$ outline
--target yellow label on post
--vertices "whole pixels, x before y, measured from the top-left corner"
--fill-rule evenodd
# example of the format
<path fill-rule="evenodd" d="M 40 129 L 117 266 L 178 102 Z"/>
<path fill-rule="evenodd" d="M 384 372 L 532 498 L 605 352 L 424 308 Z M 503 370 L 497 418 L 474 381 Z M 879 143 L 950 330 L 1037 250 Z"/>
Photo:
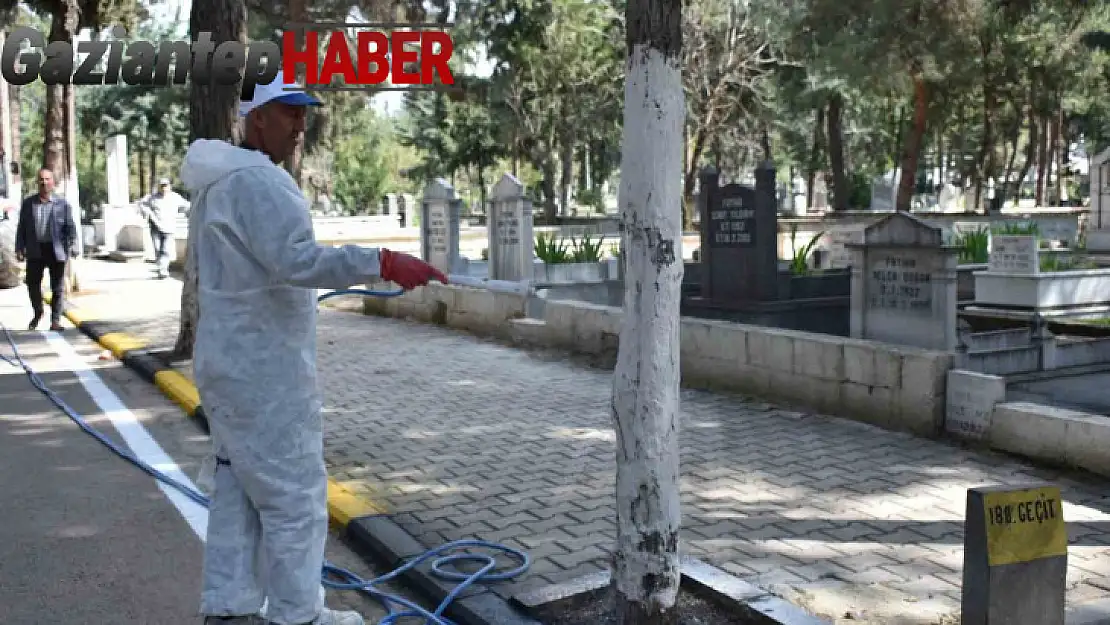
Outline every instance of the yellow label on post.
<path fill-rule="evenodd" d="M 988 560 L 990 566 L 996 566 L 1030 561 L 1048 557 L 1066 555 L 1068 544 L 1067 530 L 1064 520 L 1059 487 L 1043 487 L 1016 491 L 984 493 Z"/>

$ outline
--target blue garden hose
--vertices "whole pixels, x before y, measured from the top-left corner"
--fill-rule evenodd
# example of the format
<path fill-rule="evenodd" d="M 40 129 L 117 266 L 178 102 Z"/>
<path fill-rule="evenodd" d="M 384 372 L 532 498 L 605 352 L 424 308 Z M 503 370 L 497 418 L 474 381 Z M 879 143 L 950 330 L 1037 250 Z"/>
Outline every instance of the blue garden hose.
<path fill-rule="evenodd" d="M 320 302 L 329 298 L 344 295 L 358 295 L 378 297 L 394 297 L 402 295 L 405 292 L 401 289 L 394 291 L 381 291 L 362 289 L 344 289 L 329 292 L 319 296 L 316 301 Z"/>
<path fill-rule="evenodd" d="M 431 549 L 391 572 L 370 580 L 364 580 L 353 572 L 325 561 L 322 572 L 322 585 L 333 589 L 362 591 L 380 603 L 389 614 L 377 625 L 394 625 L 402 618 L 424 618 L 424 625 L 457 625 L 443 616 L 443 612 L 462 592 L 475 583 L 505 581 L 523 574 L 530 566 L 531 560 L 527 553 L 501 544 L 478 540 L 459 540 Z M 7 327 L 0 323 L 6 338 L 14 353 L 14 360 L 0 353 L 0 359 L 25 371 L 32 384 L 73 420 L 82 430 L 91 435 L 115 453 L 158 480 L 173 487 L 201 506 L 209 507 L 208 497 L 170 477 L 141 460 L 130 451 L 115 444 L 86 422 L 84 418 L 48 387 L 23 359 Z M 430 558 L 436 558 L 431 565 L 431 571 L 442 579 L 460 582 L 443 600 L 434 611 L 430 612 L 404 598 L 378 590 L 375 586 L 390 581 Z M 470 553 L 455 553 L 444 555 L 453 550 L 476 547 L 503 552 L 521 563 L 515 568 L 502 572 L 493 572 L 497 565 L 494 555 Z M 394 292 L 357 289 L 347 289 L 328 293 L 318 297 L 318 301 L 340 295 L 352 294 L 382 297 L 393 297 L 403 294 L 401 290 Z M 465 561 L 482 565 L 479 571 L 469 574 L 443 569 L 447 565 Z M 403 606 L 406 610 L 396 611 L 394 605 Z"/>

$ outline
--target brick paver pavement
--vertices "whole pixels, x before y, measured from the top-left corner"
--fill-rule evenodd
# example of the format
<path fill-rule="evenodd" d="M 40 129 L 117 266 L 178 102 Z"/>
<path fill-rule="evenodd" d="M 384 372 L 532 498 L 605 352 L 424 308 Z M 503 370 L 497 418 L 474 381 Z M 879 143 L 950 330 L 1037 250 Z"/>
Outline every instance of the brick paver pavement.
<path fill-rule="evenodd" d="M 940 623 L 943 615 L 958 612 L 962 562 L 962 526 L 966 489 L 975 485 L 1047 479 L 1062 485 L 1069 528 L 1069 605 L 1110 596 L 1110 488 L 1103 479 L 1045 469 L 1001 455 L 887 431 L 847 420 L 797 412 L 734 396 L 687 390 L 682 393 L 683 548 L 689 553 L 832 616 L 851 614 L 851 623 Z M 504 593 L 603 569 L 614 536 L 612 435 L 609 413 L 610 373 L 583 365 L 562 354 L 524 351 L 436 326 L 323 310 L 319 318 L 318 358 L 326 404 L 326 458 L 334 476 L 359 481 L 399 514 L 399 523 L 428 545 L 471 536 L 527 549 L 536 560 L 530 575 Z M 164 307 L 159 321 L 132 325 L 167 344 L 174 336 L 172 305 Z M 132 282 L 126 300 L 133 316 L 143 288 Z"/>

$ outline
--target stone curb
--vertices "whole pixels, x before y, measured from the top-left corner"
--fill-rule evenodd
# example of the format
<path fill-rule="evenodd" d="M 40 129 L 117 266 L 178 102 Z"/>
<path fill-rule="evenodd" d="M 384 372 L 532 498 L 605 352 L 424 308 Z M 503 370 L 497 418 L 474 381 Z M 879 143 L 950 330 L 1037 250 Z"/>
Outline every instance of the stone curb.
<path fill-rule="evenodd" d="M 390 570 L 394 570 L 429 550 L 386 515 L 370 515 L 352 520 L 346 527 L 346 537 L 356 551 L 365 558 L 376 561 Z M 459 625 L 543 625 L 513 607 L 511 603 L 498 595 L 487 585 L 474 584 L 461 593 L 445 610 L 444 615 Z M 432 557 L 398 575 L 404 586 L 418 591 L 423 598 L 438 606 L 455 588 L 452 582 L 440 579 L 432 571 Z"/>
<path fill-rule="evenodd" d="M 151 354 L 145 341 L 116 330 L 117 324 L 95 319 L 79 310 L 67 305 L 65 317 L 84 334 L 106 349 L 145 380 L 155 385 L 164 395 L 182 408 L 187 417 L 195 421 L 208 434 L 207 418 L 201 405 L 198 391 L 192 381 L 168 365 L 159 358 Z M 357 494 L 341 482 L 329 477 L 327 498 L 329 518 L 334 523 L 344 529 L 353 521 L 365 516 L 384 513 L 387 507 Z M 51 294 L 44 294 L 44 300 L 50 304 Z"/>

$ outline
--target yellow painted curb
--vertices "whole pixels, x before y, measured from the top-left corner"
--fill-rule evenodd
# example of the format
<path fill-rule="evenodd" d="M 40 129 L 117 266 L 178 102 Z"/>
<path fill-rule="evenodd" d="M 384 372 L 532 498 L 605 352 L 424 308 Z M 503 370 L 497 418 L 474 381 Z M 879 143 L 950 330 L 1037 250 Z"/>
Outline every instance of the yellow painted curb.
<path fill-rule="evenodd" d="M 116 332 L 110 332 L 100 336 L 98 340 L 102 347 L 109 349 L 118 358 L 122 358 L 123 354 L 130 350 L 144 348 L 147 344 L 144 340 L 138 339 L 127 334 Z"/>
<path fill-rule="evenodd" d="M 353 519 L 373 514 L 381 514 L 385 512 L 384 508 L 365 498 L 358 495 L 347 485 L 329 477 L 328 482 L 327 502 L 329 515 L 333 521 L 341 526 L 346 527 Z"/>
<path fill-rule="evenodd" d="M 74 310 L 69 310 L 65 312 L 66 318 L 70 320 L 74 325 L 78 327 L 82 324 L 93 320 L 92 317 L 83 315 L 81 312 Z"/>
<path fill-rule="evenodd" d="M 154 383 L 165 395 L 184 409 L 189 416 L 193 415 L 201 403 L 198 392 L 193 382 L 177 371 L 173 370 L 162 370 L 154 373 Z"/>

